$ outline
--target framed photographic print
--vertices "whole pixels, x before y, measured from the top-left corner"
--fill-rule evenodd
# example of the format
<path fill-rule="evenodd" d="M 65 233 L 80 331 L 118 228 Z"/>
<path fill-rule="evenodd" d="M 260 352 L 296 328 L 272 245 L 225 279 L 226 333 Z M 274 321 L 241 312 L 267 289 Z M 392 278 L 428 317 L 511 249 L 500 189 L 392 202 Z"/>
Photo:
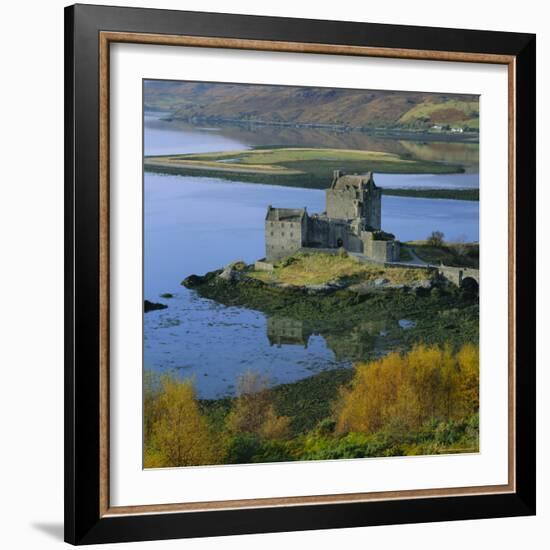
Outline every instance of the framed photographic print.
<path fill-rule="evenodd" d="M 535 36 L 525 34 L 80 5 L 66 8 L 66 394 L 66 541 L 81 544 L 527 515 L 535 514 Z"/>

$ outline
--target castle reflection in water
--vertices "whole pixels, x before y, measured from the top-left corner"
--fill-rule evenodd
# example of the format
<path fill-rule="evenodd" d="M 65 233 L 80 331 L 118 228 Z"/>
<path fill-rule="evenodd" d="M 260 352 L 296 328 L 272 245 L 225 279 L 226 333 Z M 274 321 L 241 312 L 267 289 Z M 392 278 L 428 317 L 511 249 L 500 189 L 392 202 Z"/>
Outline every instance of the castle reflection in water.
<path fill-rule="evenodd" d="M 318 334 L 324 338 L 328 347 L 333 351 L 336 360 L 366 360 L 372 358 L 376 353 L 377 348 L 384 348 L 383 343 L 386 338 L 391 337 L 391 332 L 395 330 L 402 330 L 397 320 L 390 320 L 386 319 L 365 321 L 360 323 L 352 328 L 347 328 L 337 331 L 333 327 L 329 330 L 319 329 L 304 321 L 286 317 L 278 317 L 274 316 L 267 319 L 266 331 L 268 340 L 271 346 L 295 345 L 307 348 L 311 336 Z"/>

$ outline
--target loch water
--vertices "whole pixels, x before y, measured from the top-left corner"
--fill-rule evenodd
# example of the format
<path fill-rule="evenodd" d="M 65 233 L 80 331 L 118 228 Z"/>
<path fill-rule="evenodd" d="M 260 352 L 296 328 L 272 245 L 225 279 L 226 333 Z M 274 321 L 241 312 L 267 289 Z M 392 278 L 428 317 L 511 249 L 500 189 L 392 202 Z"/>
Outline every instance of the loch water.
<path fill-rule="evenodd" d="M 324 192 L 317 190 L 228 181 L 216 178 L 158 174 L 146 172 L 144 178 L 144 299 L 167 304 L 167 309 L 149 312 L 144 315 L 144 369 L 193 379 L 199 398 L 215 398 L 234 394 L 239 377 L 248 371 L 258 372 L 273 385 L 298 380 L 322 371 L 346 366 L 366 352 L 356 342 L 374 340 L 388 332 L 390 322 L 406 331 L 397 320 L 379 320 L 364 324 L 360 337 L 343 341 L 336 336 L 320 335 L 315 328 L 291 319 L 270 319 L 263 313 L 240 307 L 227 307 L 201 297 L 179 284 L 189 274 L 203 274 L 239 259 L 250 263 L 264 255 L 264 219 L 267 205 L 286 207 L 307 207 L 309 212 L 324 211 Z M 461 238 L 476 242 L 479 237 L 479 206 L 478 202 L 386 196 L 382 200 L 382 226 L 401 240 L 423 239 L 434 229 L 443 231 L 449 240 Z M 314 138 L 305 131 L 303 137 L 294 130 L 291 139 L 282 135 L 271 136 L 272 128 L 247 133 L 238 127 L 233 134 L 227 129 L 172 125 L 164 121 L 156 114 L 145 114 L 144 154 L 157 154 L 237 150 L 257 145 L 309 143 Z M 470 143 L 465 153 L 461 148 L 464 144 L 458 144 L 452 156 L 455 160 L 463 155 L 468 169 L 464 174 L 440 175 L 375 175 L 377 184 L 388 187 L 478 187 L 478 177 L 471 165 L 475 156 Z M 346 145 L 345 136 L 340 136 L 343 146 L 356 146 L 357 136 L 350 136 L 355 141 Z M 161 293 L 172 293 L 175 297 L 168 299 L 160 298 Z M 429 145 L 423 144 L 421 151 L 426 156 Z M 325 145 L 317 133 L 317 147 Z M 428 153 L 432 158 L 438 154 L 437 149 Z M 455 145 L 445 144 L 445 152 Z"/>

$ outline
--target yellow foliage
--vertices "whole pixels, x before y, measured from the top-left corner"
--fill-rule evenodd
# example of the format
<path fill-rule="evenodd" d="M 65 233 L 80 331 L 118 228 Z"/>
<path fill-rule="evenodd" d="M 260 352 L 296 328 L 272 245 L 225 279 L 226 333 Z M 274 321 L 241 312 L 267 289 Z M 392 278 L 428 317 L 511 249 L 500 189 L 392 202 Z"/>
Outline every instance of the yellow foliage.
<path fill-rule="evenodd" d="M 227 417 L 226 424 L 229 433 L 233 434 L 242 433 L 255 433 L 269 439 L 281 439 L 287 436 L 290 422 L 290 418 L 283 416 L 277 416 L 268 391 L 268 381 L 257 373 L 247 372 L 240 378 L 238 386 L 238 397 L 232 410 Z"/>
<path fill-rule="evenodd" d="M 165 376 L 160 382 L 161 386 L 158 392 L 151 397 L 151 402 L 147 404 L 153 419 L 148 421 L 149 425 L 148 432 L 146 424 L 144 462 L 146 467 L 169 467 L 211 464 L 218 460 L 220 452 L 205 417 L 200 412 L 191 381 L 177 381 Z"/>
<path fill-rule="evenodd" d="M 315 253 L 296 253 L 291 257 L 292 261 L 278 263 L 272 272 L 258 271 L 249 272 L 248 276 L 264 281 L 275 281 L 279 283 L 297 286 L 313 284 L 322 284 L 342 278 L 353 278 L 356 283 L 373 281 L 379 278 L 385 278 L 392 283 L 408 283 L 419 280 L 430 278 L 429 270 L 401 267 L 388 267 L 360 262 L 355 256 Z"/>
<path fill-rule="evenodd" d="M 376 361 L 355 365 L 355 374 L 350 387 L 342 390 L 335 410 L 337 418 L 336 433 L 360 432 L 371 433 L 388 428 L 395 430 L 411 430 L 420 428 L 425 422 L 432 420 L 445 421 L 462 419 L 477 412 L 479 407 L 479 349 L 470 345 L 463 346 L 455 355 L 449 346 L 441 348 L 418 345 L 406 354 L 391 353 Z"/>
<path fill-rule="evenodd" d="M 467 344 L 463 346 L 457 355 L 458 361 L 462 375 L 460 390 L 466 403 L 471 403 L 476 411 L 479 407 L 479 347 Z"/>
<path fill-rule="evenodd" d="M 260 430 L 260 435 L 267 439 L 285 439 L 288 435 L 290 422 L 290 418 L 286 416 L 277 416 L 272 405 L 266 411 L 264 420 Z"/>

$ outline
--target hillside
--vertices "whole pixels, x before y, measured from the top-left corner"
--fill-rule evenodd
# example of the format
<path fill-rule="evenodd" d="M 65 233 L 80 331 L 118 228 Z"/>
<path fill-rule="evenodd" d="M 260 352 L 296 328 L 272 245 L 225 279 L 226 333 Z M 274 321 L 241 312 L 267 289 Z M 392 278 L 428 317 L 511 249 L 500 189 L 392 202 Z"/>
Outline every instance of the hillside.
<path fill-rule="evenodd" d="M 165 110 L 168 118 L 196 122 L 249 122 L 269 124 L 308 126 L 337 126 L 366 129 L 395 129 L 446 132 L 454 128 L 477 133 L 479 125 L 479 104 L 477 96 L 418 92 L 405 92 L 281 86 L 204 83 L 169 81 L 146 81 L 144 89 L 144 105 L 146 110 Z"/>

